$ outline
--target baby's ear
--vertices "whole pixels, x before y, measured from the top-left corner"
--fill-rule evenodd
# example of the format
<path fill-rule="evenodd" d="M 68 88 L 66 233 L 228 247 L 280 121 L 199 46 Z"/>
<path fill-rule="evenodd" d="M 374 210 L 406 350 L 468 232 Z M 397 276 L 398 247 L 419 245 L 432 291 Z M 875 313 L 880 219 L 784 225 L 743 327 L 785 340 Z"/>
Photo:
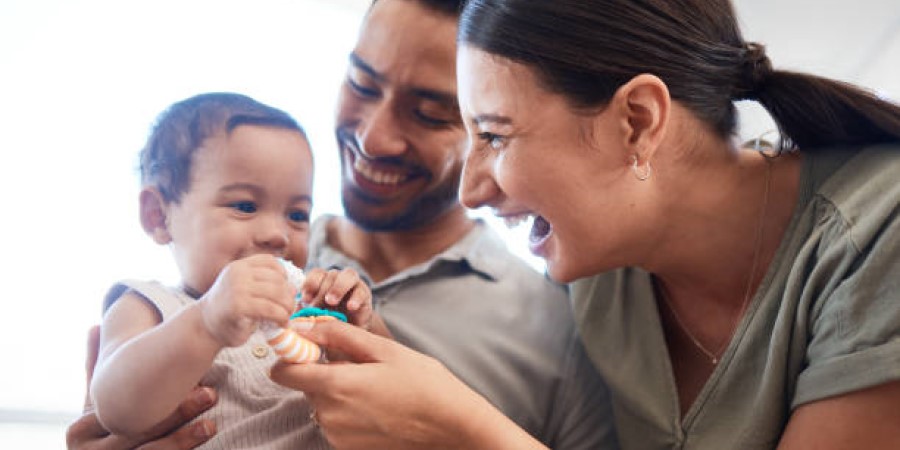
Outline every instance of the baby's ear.
<path fill-rule="evenodd" d="M 139 199 L 140 205 L 140 218 L 141 224 L 146 233 L 153 238 L 156 243 L 163 245 L 170 243 L 172 239 L 168 229 L 166 203 L 162 195 L 158 189 L 154 187 L 145 187 L 141 190 Z"/>

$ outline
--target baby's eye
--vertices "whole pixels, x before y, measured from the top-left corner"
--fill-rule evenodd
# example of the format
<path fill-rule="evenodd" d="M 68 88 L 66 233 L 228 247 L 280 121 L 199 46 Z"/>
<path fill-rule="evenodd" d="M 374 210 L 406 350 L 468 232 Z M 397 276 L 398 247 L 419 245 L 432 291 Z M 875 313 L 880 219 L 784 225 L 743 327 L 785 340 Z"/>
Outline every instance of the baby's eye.
<path fill-rule="evenodd" d="M 241 201 L 237 202 L 231 203 L 230 207 L 243 213 L 249 213 L 247 214 L 253 213 L 257 211 L 257 206 L 254 202 L 248 201 Z"/>
<path fill-rule="evenodd" d="M 295 222 L 309 222 L 309 214 L 305 211 L 300 210 L 296 211 L 291 211 L 288 215 L 289 220 Z"/>

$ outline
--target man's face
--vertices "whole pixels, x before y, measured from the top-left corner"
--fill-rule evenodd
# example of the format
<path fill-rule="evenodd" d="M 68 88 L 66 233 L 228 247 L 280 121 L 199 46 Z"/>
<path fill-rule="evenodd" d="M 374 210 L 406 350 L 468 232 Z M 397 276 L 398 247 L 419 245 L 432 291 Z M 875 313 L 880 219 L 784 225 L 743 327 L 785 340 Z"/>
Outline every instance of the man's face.
<path fill-rule="evenodd" d="M 413 0 L 379 0 L 372 7 L 363 25 L 355 48 L 351 54 L 346 78 L 341 89 L 336 132 L 342 163 L 342 198 L 346 215 L 356 224 L 369 231 L 409 230 L 428 224 L 454 208 L 461 208 L 457 195 L 467 136 L 460 119 L 456 96 L 455 63 L 455 38 L 457 21 L 455 17 L 430 10 Z"/>

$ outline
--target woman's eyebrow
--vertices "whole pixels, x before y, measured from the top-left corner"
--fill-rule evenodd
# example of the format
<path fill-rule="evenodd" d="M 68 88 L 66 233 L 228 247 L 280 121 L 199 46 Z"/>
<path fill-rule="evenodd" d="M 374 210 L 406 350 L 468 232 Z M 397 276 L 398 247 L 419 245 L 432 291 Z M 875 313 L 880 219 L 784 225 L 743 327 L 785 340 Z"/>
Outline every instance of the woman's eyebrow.
<path fill-rule="evenodd" d="M 472 117 L 472 122 L 478 125 L 485 123 L 506 124 L 511 124 L 512 122 L 511 118 L 502 115 L 496 114 L 483 114 Z"/>

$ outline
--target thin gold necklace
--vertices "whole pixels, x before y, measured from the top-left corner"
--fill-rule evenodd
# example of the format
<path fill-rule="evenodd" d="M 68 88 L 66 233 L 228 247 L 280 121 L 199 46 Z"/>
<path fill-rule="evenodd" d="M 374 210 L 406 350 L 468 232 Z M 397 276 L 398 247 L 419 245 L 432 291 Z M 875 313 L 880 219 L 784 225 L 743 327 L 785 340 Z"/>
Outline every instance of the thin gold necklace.
<path fill-rule="evenodd" d="M 768 207 L 770 189 L 772 158 L 761 151 L 767 165 L 763 201 L 756 237 L 755 248 L 749 276 L 746 285 L 744 297 L 739 312 L 732 324 L 732 333 L 748 305 L 752 288 L 752 284 L 756 274 L 762 243 L 766 211 Z M 720 357 L 730 342 L 730 337 L 714 351 L 707 349 L 685 324 L 671 303 L 666 287 L 662 283 L 656 282 L 661 298 L 670 311 L 677 324 L 700 351 L 709 358 L 712 365 L 717 365 Z"/>

